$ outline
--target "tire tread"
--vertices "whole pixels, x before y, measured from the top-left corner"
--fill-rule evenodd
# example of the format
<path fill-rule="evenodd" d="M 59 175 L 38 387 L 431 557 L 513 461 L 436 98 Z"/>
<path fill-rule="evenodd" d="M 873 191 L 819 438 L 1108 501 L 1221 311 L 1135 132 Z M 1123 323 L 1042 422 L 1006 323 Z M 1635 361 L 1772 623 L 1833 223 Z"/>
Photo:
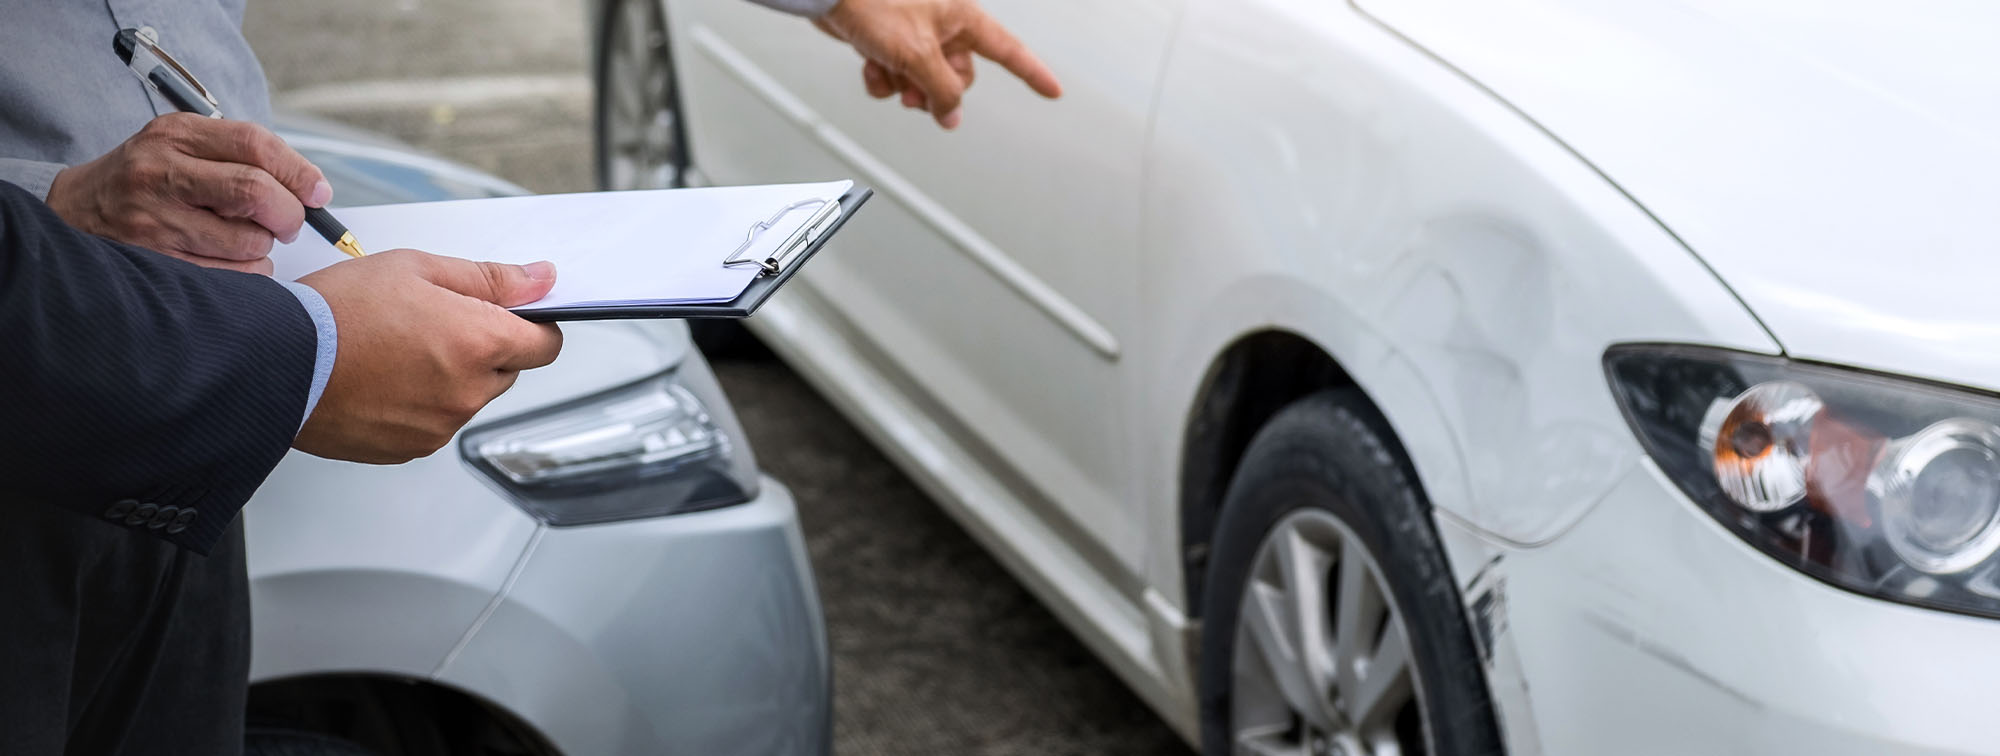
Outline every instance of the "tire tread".
<path fill-rule="evenodd" d="M 1252 560 L 1266 533 L 1282 517 L 1297 508 L 1272 495 L 1274 487 L 1318 484 L 1330 496 L 1320 505 L 1342 519 L 1362 538 L 1382 566 L 1409 629 L 1430 710 L 1434 749 L 1442 756 L 1504 753 L 1482 666 L 1474 647 L 1456 583 L 1447 565 L 1429 505 L 1414 481 L 1413 467 L 1394 445 L 1388 424 L 1357 389 L 1329 389 L 1298 400 L 1277 413 L 1254 437 L 1226 494 L 1206 580 L 1202 653 L 1199 661 L 1204 753 L 1227 756 L 1230 746 L 1228 685 L 1238 605 Z"/>

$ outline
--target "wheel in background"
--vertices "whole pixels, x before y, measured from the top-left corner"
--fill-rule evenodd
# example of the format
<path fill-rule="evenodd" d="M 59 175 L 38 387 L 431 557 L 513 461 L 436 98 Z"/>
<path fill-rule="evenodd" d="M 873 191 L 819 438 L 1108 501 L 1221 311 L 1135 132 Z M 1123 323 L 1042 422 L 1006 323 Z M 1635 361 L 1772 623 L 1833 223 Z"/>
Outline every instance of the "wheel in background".
<path fill-rule="evenodd" d="M 600 31 L 598 85 L 595 109 L 597 170 L 601 188 L 609 190 L 676 188 L 684 186 L 688 158 L 675 75 L 663 13 L 656 0 L 608 0 Z"/>
<path fill-rule="evenodd" d="M 595 113 L 595 155 L 600 187 L 607 190 L 679 188 L 685 186 L 689 157 L 681 114 L 678 87 L 664 15 L 657 0 L 608 0 L 600 30 Z M 728 320 L 690 320 L 688 324 L 693 341 L 709 357 L 764 355 L 760 345 L 739 322 Z"/>
<path fill-rule="evenodd" d="M 1384 424 L 1357 391 L 1332 389 L 1300 400 L 1279 412 L 1253 439 L 1225 497 L 1206 584 L 1200 679 L 1204 752 L 1210 756 L 1391 756 L 1486 754 L 1503 751 L 1481 669 L 1452 576 L 1445 563 L 1427 503 L 1411 480 Z"/>

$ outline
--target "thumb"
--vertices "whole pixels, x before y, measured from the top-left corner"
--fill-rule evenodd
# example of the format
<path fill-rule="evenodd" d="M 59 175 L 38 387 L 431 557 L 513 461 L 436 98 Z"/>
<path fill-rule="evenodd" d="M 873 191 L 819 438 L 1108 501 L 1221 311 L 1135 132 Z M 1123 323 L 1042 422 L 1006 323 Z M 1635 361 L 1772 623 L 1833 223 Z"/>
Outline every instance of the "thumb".
<path fill-rule="evenodd" d="M 532 303 L 547 295 L 555 283 L 555 266 L 545 261 L 522 265 L 488 262 L 477 262 L 445 257 L 432 257 L 433 263 L 426 272 L 425 278 L 432 283 L 457 293 L 504 307 L 512 307 Z"/>

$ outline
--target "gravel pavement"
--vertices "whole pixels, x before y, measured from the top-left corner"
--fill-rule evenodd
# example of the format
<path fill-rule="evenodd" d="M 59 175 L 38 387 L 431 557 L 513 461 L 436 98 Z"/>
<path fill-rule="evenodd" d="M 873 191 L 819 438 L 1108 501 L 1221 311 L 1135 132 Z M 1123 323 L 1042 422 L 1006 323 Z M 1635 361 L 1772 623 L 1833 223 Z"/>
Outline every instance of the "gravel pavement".
<path fill-rule="evenodd" d="M 921 754 L 1186 754 L 1190 752 L 1157 718 L 996 563 L 839 415 L 779 361 L 752 358 L 720 361 L 715 366 L 742 419 L 763 467 L 796 492 L 823 595 L 836 659 L 836 753 L 846 756 Z M 593 189 L 583 8 L 573 0 L 345 0 L 331 3 L 251 2 L 246 32 L 264 61 L 277 105 L 374 130 L 508 178 L 539 192 Z"/>

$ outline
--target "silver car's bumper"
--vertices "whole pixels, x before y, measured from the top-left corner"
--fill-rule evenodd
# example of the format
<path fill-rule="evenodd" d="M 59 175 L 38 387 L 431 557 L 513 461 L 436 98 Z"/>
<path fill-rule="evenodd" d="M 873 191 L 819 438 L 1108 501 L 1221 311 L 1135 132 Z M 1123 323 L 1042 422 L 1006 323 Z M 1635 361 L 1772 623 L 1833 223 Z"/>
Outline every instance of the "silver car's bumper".
<path fill-rule="evenodd" d="M 294 454 L 249 512 L 250 569 L 254 596 L 253 681 L 362 675 L 440 684 L 469 693 L 513 714 L 568 754 L 825 754 L 829 748 L 829 665 L 822 615 L 790 492 L 768 478 L 752 502 L 705 512 L 579 527 L 547 528 L 494 494 L 457 461 L 442 454 L 401 467 L 365 469 Z"/>
<path fill-rule="evenodd" d="M 756 501 L 714 511 L 594 526 L 540 529 L 493 607 L 470 631 L 468 640 L 441 666 L 435 679 L 486 698 L 533 724 L 567 754 L 825 754 L 830 746 L 830 669 L 821 611 L 791 496 L 783 486 L 766 478 Z"/>

